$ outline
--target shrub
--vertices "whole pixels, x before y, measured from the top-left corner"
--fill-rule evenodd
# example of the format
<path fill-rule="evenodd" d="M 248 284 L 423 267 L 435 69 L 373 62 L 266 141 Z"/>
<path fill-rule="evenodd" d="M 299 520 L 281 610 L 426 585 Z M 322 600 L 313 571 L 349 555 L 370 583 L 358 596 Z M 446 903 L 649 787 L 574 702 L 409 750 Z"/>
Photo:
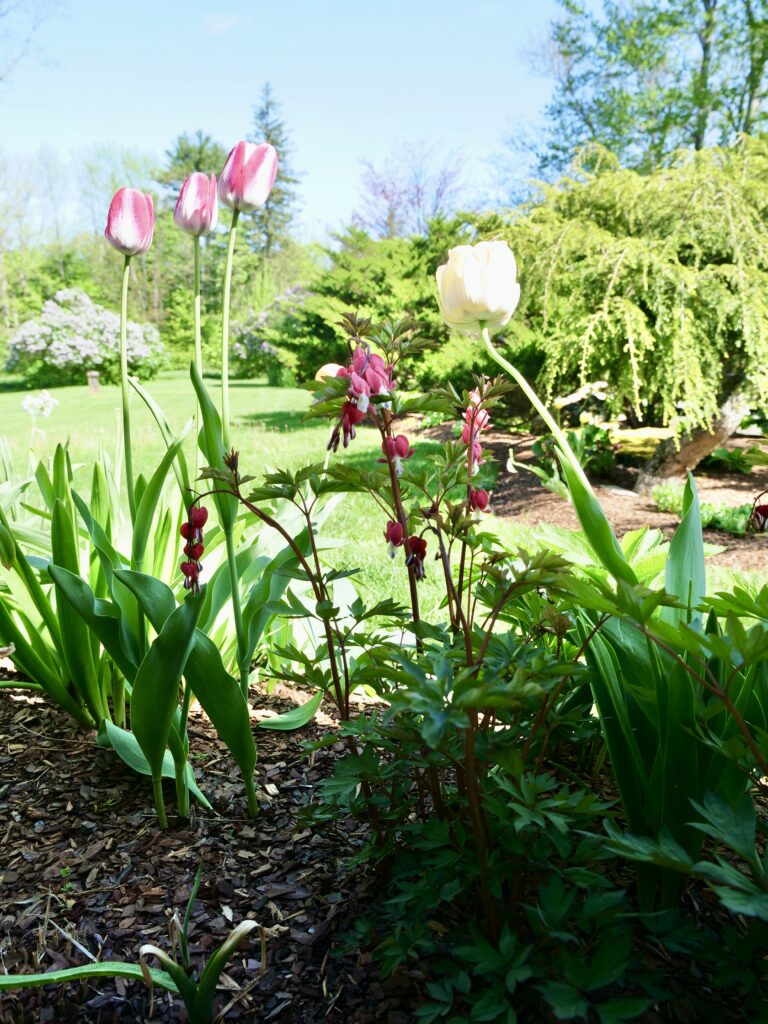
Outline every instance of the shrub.
<path fill-rule="evenodd" d="M 246 319 L 233 323 L 231 327 L 232 345 L 232 371 L 235 376 L 243 378 L 265 377 L 271 386 L 295 386 L 295 359 L 292 354 L 274 343 L 281 335 L 281 330 L 273 327 L 289 317 L 304 294 L 304 289 L 297 287 L 289 287 L 258 313 L 252 310 Z"/>
<path fill-rule="evenodd" d="M 94 303 L 85 292 L 75 289 L 66 289 L 57 292 L 52 300 L 46 302 L 38 318 L 23 323 L 11 338 L 5 367 L 7 371 L 23 374 L 29 383 L 45 386 L 84 382 L 86 371 L 98 370 L 103 382 L 112 382 L 119 377 L 120 316 Z M 129 370 L 145 378 L 153 376 L 164 364 L 164 351 L 155 326 L 127 322 L 127 350 Z"/>

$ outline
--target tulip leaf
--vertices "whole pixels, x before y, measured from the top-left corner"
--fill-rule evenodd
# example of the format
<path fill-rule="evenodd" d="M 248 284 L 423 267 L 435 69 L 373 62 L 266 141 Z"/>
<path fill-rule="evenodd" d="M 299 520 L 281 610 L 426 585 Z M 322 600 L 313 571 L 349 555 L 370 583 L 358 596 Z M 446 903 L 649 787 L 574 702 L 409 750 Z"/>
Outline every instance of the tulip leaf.
<path fill-rule="evenodd" d="M 152 528 L 155 513 L 167 475 L 174 460 L 182 445 L 183 438 L 179 438 L 168 448 L 143 492 L 137 507 L 133 531 L 132 554 L 132 564 L 134 568 L 140 569 L 143 563 Z"/>
<path fill-rule="evenodd" d="M 110 720 L 102 720 L 98 740 L 99 745 L 111 748 L 129 768 L 141 775 L 151 776 L 152 772 L 149 762 L 143 753 L 134 734 L 115 725 Z M 187 764 L 185 770 L 185 776 L 189 790 L 204 808 L 210 809 L 210 803 L 198 787 L 191 765 Z M 163 757 L 161 774 L 163 778 L 175 779 L 175 766 L 171 751 L 165 750 Z"/>
<path fill-rule="evenodd" d="M 177 707 L 180 680 L 195 639 L 195 631 L 202 605 L 203 592 L 197 595 L 192 595 L 169 616 L 138 669 L 133 686 L 131 701 L 131 721 L 134 734 L 150 766 L 153 779 L 160 779 L 163 761 L 174 712 Z"/>
<path fill-rule="evenodd" d="M 144 970 L 138 965 L 115 961 L 105 961 L 75 967 L 41 973 L 19 974 L 0 974 L 0 991 L 21 988 L 46 986 L 57 983 L 66 983 L 94 978 L 105 977 L 109 978 L 116 977 L 146 981 Z M 177 986 L 169 974 L 161 970 L 145 968 L 149 973 L 152 982 L 164 989 L 173 993 L 178 991 Z"/>
<path fill-rule="evenodd" d="M 168 618 L 176 608 L 177 604 L 172 590 L 161 580 L 147 574 L 132 570 L 119 569 L 114 571 L 114 576 L 135 596 L 143 612 L 156 632 L 160 632 Z"/>
<path fill-rule="evenodd" d="M 164 412 L 149 392 L 140 383 L 136 377 L 129 376 L 129 381 L 133 388 L 142 399 L 154 418 L 168 449 L 173 445 L 174 437 Z M 180 448 L 173 463 L 173 468 L 185 507 L 187 507 L 191 497 L 191 488 L 188 469 L 183 450 Z M 192 424 L 192 420 L 184 428 L 180 436 L 185 437 Z"/>
<path fill-rule="evenodd" d="M 119 608 L 109 602 L 96 598 L 90 586 L 79 576 L 62 567 L 51 564 L 49 568 L 49 574 L 60 592 L 86 625 L 98 639 L 128 681 L 133 681 L 137 668 L 132 656 L 124 650 Z"/>
<path fill-rule="evenodd" d="M 258 723 L 260 728 L 282 731 L 289 731 L 303 727 L 312 720 L 322 701 L 323 694 L 320 690 L 306 703 L 274 717 L 262 720 Z"/>
<path fill-rule="evenodd" d="M 682 519 L 671 540 L 665 567 L 665 589 L 679 600 L 684 607 L 665 607 L 661 613 L 662 620 L 672 624 L 692 621 L 695 610 L 701 603 L 706 595 L 706 574 L 700 505 L 693 477 L 689 474 L 683 497 Z"/>
<path fill-rule="evenodd" d="M 99 686 L 94 663 L 89 630 L 83 620 L 64 596 L 57 585 L 57 617 L 59 622 L 62 652 L 72 681 L 96 722 L 108 714 Z M 74 575 L 79 575 L 79 554 L 75 529 L 68 507 L 61 499 L 57 498 L 53 508 L 51 528 L 51 541 L 52 563 L 70 571 Z"/>
<path fill-rule="evenodd" d="M 200 407 L 203 424 L 198 440 L 200 448 L 210 467 L 216 469 L 225 469 L 224 459 L 226 452 L 220 418 L 193 361 L 190 366 L 190 374 Z M 232 496 L 215 492 L 214 496 L 222 527 L 227 534 L 233 529 L 237 513 L 237 499 Z"/>
<path fill-rule="evenodd" d="M 637 584 L 636 575 L 630 566 L 600 505 L 592 491 L 574 470 L 568 459 L 562 452 L 558 451 L 561 466 L 574 507 L 585 535 L 598 560 L 614 578 L 632 584 Z"/>
<path fill-rule="evenodd" d="M 199 628 L 195 635 L 195 642 L 187 661 L 184 673 L 187 683 L 213 724 L 219 737 L 227 746 L 244 776 L 250 776 L 253 772 L 257 757 L 256 748 L 251 730 L 248 704 L 237 681 L 226 671 L 219 651 L 215 645 Z"/>

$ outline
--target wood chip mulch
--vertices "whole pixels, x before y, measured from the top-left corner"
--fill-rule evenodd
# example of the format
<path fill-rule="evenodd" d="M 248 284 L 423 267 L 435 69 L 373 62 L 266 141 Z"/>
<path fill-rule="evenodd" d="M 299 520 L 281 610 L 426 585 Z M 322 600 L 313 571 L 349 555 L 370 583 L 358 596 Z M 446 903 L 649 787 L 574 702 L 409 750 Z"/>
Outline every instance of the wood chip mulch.
<path fill-rule="evenodd" d="M 252 917 L 265 929 L 266 957 L 262 959 L 261 933 L 255 928 L 223 973 L 218 999 L 219 1020 L 310 1024 L 323 1021 L 356 1024 L 407 1024 L 421 999 L 418 968 L 381 980 L 369 954 L 339 954 L 340 937 L 364 904 L 373 880 L 364 867 L 350 871 L 347 860 L 367 839 L 357 822 L 341 821 L 321 832 L 304 827 L 296 818 L 343 749 L 339 743 L 308 756 L 303 744 L 327 732 L 335 723 L 321 712 L 313 725 L 296 734 L 258 729 L 258 782 L 263 796 L 259 818 L 248 820 L 238 771 L 202 715 L 190 715 L 190 748 L 198 780 L 215 811 L 198 810 L 191 822 L 173 817 L 173 783 L 166 783 L 170 828 L 165 834 L 156 827 L 149 782 L 127 770 L 112 751 L 101 749 L 61 713 L 27 691 L 0 690 L 0 969 L 9 973 L 38 972 L 84 964 L 91 959 L 138 962 L 138 946 L 148 941 L 169 952 L 169 920 L 176 910 L 182 917 L 198 864 L 204 862 L 202 882 L 191 919 L 190 950 L 193 963 L 201 963 L 239 921 Z M 0 995 L 0 1024 L 37 1024 L 41 1022 L 174 1022 L 186 1019 L 182 1001 L 155 987 L 154 1000 L 141 982 L 99 979 L 93 982 L 5 992 Z M 307 697 L 283 690 L 257 697 L 259 708 L 275 714 Z"/>

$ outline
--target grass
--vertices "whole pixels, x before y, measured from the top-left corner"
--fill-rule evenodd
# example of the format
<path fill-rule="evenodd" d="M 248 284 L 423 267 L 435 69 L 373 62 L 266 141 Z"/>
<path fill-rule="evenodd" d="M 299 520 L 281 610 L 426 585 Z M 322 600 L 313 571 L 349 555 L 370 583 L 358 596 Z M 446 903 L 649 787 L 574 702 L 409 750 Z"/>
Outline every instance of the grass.
<path fill-rule="evenodd" d="M 0 427 L 17 476 L 32 472 L 38 460 L 50 458 L 58 441 L 69 441 L 78 490 L 88 492 L 93 463 L 105 450 L 114 463 L 120 449 L 120 391 L 116 385 L 103 386 L 95 395 L 85 386 L 68 386 L 51 391 L 59 403 L 50 418 L 33 423 L 20 404 L 29 392 L 5 390 L 0 382 Z M 259 476 L 271 467 L 295 468 L 324 459 L 331 424 L 303 418 L 310 404 L 310 394 L 298 389 L 269 387 L 261 381 L 234 381 L 231 385 L 232 439 L 240 454 L 241 473 Z M 384 517 L 376 505 L 364 494 L 344 494 L 321 533 L 337 543 L 328 558 L 337 567 L 360 567 L 354 583 L 370 601 L 385 594 L 407 604 L 407 582 L 401 559 L 390 560 L 383 537 Z M 181 431 L 194 414 L 194 394 L 186 373 L 179 371 L 162 376 L 148 385 L 148 389 L 165 412 L 173 430 Z M 154 419 L 135 392 L 131 400 L 135 473 L 150 474 L 165 450 Z M 351 446 L 331 457 L 336 461 L 348 461 L 373 467 L 380 453 L 377 432 L 363 424 Z M 486 525 L 509 547 L 537 547 L 537 530 L 489 515 Z M 421 608 L 426 615 L 435 609 L 442 597 L 439 568 L 432 560 L 434 544 L 430 546 L 427 564 L 428 578 L 420 587 Z M 416 445 L 415 461 L 429 460 L 439 448 L 439 443 L 420 439 Z M 184 444 L 190 465 L 194 465 L 194 438 L 191 430 Z M 206 382 L 216 405 L 220 401 L 218 381 Z"/>
<path fill-rule="evenodd" d="M 58 442 L 68 441 L 75 470 L 75 484 L 82 493 L 88 492 L 93 463 L 105 450 L 115 465 L 120 451 L 120 387 L 106 384 L 95 395 L 85 386 L 67 386 L 50 391 L 59 403 L 49 419 L 40 418 L 35 425 L 20 404 L 29 392 L 0 391 L 0 422 L 17 476 L 30 473 L 39 460 L 50 458 Z M 298 389 L 270 387 L 260 381 L 233 381 L 230 386 L 233 443 L 240 452 L 241 473 L 259 476 L 269 468 L 284 467 L 292 469 L 324 460 L 331 424 L 302 418 L 310 403 L 309 393 Z M 354 581 L 370 601 L 384 594 L 406 603 L 409 596 L 401 559 L 390 560 L 383 536 L 385 523 L 381 512 L 366 495 L 344 495 L 321 532 L 323 536 L 339 543 L 330 556 L 337 567 L 356 566 L 362 570 Z M 138 395 L 131 397 L 134 473 L 150 474 L 165 450 L 156 423 Z M 194 395 L 187 374 L 180 372 L 165 375 L 146 386 L 163 409 L 174 431 L 181 431 L 194 413 Z M 332 459 L 373 465 L 380 454 L 378 433 L 364 425 L 346 452 L 342 448 Z M 427 562 L 428 578 L 419 590 L 423 612 L 430 613 L 442 598 L 437 565 L 431 561 L 432 549 Z M 489 517 L 489 526 L 511 543 L 520 538 L 522 529 Z M 428 460 L 440 448 L 438 442 L 419 440 L 414 460 Z M 194 442 L 192 430 L 184 443 L 190 466 L 194 463 Z M 205 382 L 217 406 L 220 400 L 218 381 Z"/>

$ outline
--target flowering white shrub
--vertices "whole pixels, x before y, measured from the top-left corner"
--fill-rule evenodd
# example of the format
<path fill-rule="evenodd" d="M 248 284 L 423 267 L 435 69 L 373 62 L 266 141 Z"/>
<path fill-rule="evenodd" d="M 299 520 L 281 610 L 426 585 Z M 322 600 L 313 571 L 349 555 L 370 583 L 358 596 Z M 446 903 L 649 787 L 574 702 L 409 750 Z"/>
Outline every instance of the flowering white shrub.
<path fill-rule="evenodd" d="M 53 299 L 46 302 L 38 318 L 23 323 L 11 338 L 5 367 L 7 371 L 19 373 L 31 382 L 41 385 L 85 383 L 86 370 L 98 370 L 103 383 L 119 379 L 120 319 L 118 315 L 94 303 L 86 293 L 76 289 L 65 289 L 56 293 Z M 145 379 L 154 375 L 164 363 L 164 352 L 156 327 L 128 321 L 127 326 L 127 355 L 129 370 Z"/>

